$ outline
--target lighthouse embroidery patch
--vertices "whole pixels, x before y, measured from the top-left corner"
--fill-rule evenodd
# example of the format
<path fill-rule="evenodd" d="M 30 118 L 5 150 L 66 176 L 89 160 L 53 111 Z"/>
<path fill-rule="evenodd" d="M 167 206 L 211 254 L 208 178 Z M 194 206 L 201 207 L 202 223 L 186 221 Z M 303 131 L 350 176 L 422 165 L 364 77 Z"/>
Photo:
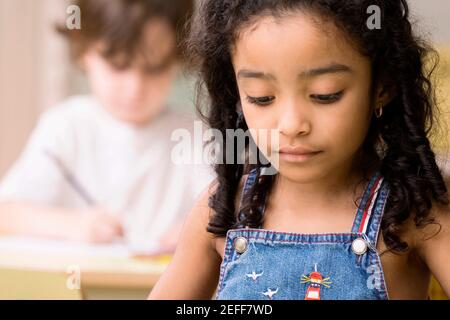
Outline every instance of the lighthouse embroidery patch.
<path fill-rule="evenodd" d="M 308 275 L 310 276 L 302 275 L 301 279 L 301 283 L 310 283 L 307 289 L 307 291 L 305 295 L 305 300 L 320 300 L 320 292 L 321 286 L 328 288 L 330 287 L 331 281 L 329 281 L 329 277 L 324 278 L 321 273 L 317 271 L 317 264 L 315 264 L 314 269 L 315 270 Z"/>

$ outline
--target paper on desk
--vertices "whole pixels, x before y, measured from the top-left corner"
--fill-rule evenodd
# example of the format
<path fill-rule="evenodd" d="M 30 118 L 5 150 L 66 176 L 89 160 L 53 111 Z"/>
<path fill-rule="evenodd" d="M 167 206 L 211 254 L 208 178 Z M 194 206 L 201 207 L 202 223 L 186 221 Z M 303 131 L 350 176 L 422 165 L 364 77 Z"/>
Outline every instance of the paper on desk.
<path fill-rule="evenodd" d="M 158 251 L 153 251 L 154 255 L 148 259 L 136 259 L 136 252 L 123 243 L 119 243 L 104 245 L 92 245 L 69 242 L 40 239 L 25 237 L 4 237 L 0 236 L 0 268 L 28 269 L 49 271 L 66 272 L 71 272 L 67 268 L 77 267 L 84 272 L 139 274 L 161 274 L 166 267 L 169 261 L 169 256 L 165 255 L 158 255 Z M 151 251 L 147 250 L 146 255 L 147 257 Z"/>
<path fill-rule="evenodd" d="M 109 244 L 86 244 L 74 242 L 42 239 L 37 238 L 6 236 L 0 238 L 0 250 L 2 253 L 11 252 L 15 252 L 58 255 L 65 256 L 77 256 L 101 258 L 128 258 L 136 256 L 148 255 L 149 256 L 167 253 L 167 250 L 162 249 L 155 246 L 147 246 L 145 249 L 141 248 L 133 248 L 125 244 L 120 242 Z"/>

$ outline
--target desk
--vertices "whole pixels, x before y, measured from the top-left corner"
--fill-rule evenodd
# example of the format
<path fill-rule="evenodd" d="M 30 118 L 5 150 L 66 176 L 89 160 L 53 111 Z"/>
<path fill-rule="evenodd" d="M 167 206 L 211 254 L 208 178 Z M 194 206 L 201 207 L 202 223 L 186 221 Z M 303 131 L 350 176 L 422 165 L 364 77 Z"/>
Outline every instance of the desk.
<path fill-rule="evenodd" d="M 64 290 L 77 290 L 76 287 L 80 286 L 81 296 L 85 299 L 145 299 L 170 261 L 170 255 L 162 255 L 151 257 L 134 257 L 123 245 L 101 246 L 90 246 L 83 254 L 83 245 L 56 243 L 52 247 L 52 241 L 35 239 L 33 243 L 26 243 L 31 239 L 24 239 L 0 237 L 0 275 L 2 270 L 17 270 L 37 272 L 60 275 L 60 282 L 64 281 Z M 22 285 L 23 290 L 32 290 L 29 283 Z M 66 297 L 65 293 L 61 291 L 61 296 Z M 61 251 L 64 247 L 68 249 Z"/>

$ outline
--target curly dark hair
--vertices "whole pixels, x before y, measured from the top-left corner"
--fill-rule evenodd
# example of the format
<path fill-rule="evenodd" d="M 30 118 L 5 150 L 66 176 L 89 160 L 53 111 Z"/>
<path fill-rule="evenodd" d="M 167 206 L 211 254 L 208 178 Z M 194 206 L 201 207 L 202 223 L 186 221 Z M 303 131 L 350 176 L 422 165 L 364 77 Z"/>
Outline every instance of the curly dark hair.
<path fill-rule="evenodd" d="M 365 182 L 369 177 L 369 169 L 376 166 L 390 186 L 390 193 L 381 225 L 383 237 L 389 251 L 404 252 L 410 247 L 401 237 L 404 224 L 411 217 L 419 228 L 435 222 L 430 213 L 432 202 L 449 205 L 449 198 L 445 183 L 428 138 L 435 131 L 438 111 L 433 83 L 433 76 L 439 59 L 436 51 L 422 39 L 413 33 L 407 0 L 401 0 L 203 0 L 186 47 L 200 78 L 199 90 L 207 91 L 208 97 L 207 110 L 203 108 L 201 103 L 197 105 L 198 110 L 211 128 L 218 129 L 226 140 L 227 129 L 248 129 L 244 119 L 239 119 L 236 107 L 239 97 L 231 56 L 231 49 L 241 28 L 252 23 L 255 18 L 264 15 L 281 15 L 299 9 L 309 11 L 331 20 L 341 30 L 363 55 L 370 59 L 372 68 L 372 88 L 387 79 L 396 87 L 396 96 L 391 100 L 380 118 L 373 117 L 367 136 L 361 148 Z M 242 176 L 256 167 L 235 162 L 215 165 L 217 187 L 209 200 L 209 205 L 214 211 L 206 230 L 219 237 L 225 236 L 229 229 L 245 226 L 257 228 L 262 225 L 263 216 L 261 211 L 264 199 L 269 196 L 276 177 L 260 174 L 261 163 L 256 165 L 257 173 L 256 182 L 242 200 L 242 206 L 238 215 L 235 201 Z M 367 8 L 371 5 L 376 5 L 381 9 L 382 28 L 371 30 L 367 27 Z M 224 150 L 223 156 L 231 150 Z"/>

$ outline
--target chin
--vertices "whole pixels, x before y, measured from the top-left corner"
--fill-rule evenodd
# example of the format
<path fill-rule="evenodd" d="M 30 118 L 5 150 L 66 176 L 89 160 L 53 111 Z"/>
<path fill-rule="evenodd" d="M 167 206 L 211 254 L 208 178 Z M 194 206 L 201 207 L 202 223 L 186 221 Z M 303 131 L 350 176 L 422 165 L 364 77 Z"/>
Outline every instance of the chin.
<path fill-rule="evenodd" d="M 302 165 L 287 163 L 280 162 L 279 167 L 279 174 L 285 178 L 291 181 L 298 183 L 308 183 L 312 182 L 316 180 L 323 175 L 323 170 L 320 169 L 320 167 L 312 165 Z"/>
<path fill-rule="evenodd" d="M 130 113 L 118 113 L 120 114 L 116 114 L 116 118 L 120 119 L 119 120 L 130 124 L 139 126 L 144 125 L 148 123 L 152 120 L 152 116 L 148 114 L 137 115 L 136 113 L 128 114 Z"/>

